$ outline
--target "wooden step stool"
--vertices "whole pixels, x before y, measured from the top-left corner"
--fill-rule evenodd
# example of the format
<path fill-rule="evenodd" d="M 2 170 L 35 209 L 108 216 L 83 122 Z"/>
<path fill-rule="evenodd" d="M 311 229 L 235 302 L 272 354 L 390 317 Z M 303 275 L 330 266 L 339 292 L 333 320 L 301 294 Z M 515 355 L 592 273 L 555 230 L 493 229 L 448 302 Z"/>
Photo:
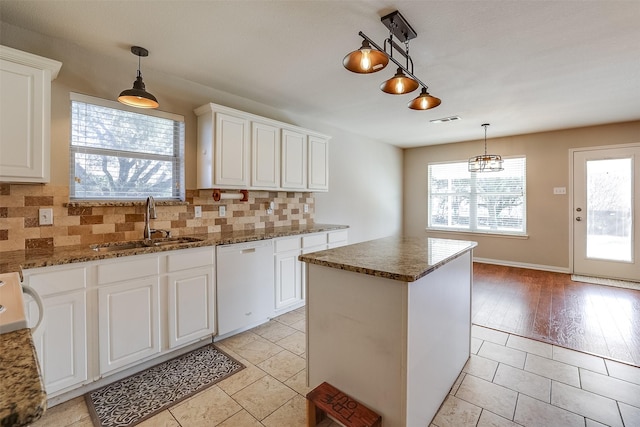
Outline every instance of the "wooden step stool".
<path fill-rule="evenodd" d="M 329 415 L 337 421 L 347 427 L 381 427 L 382 423 L 382 418 L 381 416 L 344 393 L 326 382 L 324 382 L 318 386 L 306 395 L 307 401 L 307 423 L 308 427 L 314 427 L 328 415 Z"/>

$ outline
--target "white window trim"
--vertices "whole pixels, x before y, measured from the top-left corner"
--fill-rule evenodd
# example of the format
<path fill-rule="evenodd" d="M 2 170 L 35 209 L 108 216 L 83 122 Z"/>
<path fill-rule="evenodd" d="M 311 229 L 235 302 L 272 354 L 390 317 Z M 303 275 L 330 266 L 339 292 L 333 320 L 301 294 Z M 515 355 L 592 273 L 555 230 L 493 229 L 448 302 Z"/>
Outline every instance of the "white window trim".
<path fill-rule="evenodd" d="M 177 114 L 151 109 L 147 109 L 141 113 L 141 109 L 125 105 L 116 101 L 108 100 L 78 93 L 70 92 L 70 100 L 92 104 L 104 107 L 110 108 L 141 114 L 167 119 L 180 122 L 184 122 L 184 117 Z"/>

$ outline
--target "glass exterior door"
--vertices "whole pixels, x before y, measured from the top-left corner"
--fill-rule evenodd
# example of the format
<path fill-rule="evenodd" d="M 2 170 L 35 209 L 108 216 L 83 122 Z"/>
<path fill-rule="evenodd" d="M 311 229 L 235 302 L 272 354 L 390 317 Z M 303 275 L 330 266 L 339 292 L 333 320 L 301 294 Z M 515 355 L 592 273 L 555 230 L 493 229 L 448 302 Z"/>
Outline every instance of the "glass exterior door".
<path fill-rule="evenodd" d="M 574 186 L 573 215 L 574 233 L 574 274 L 640 281 L 640 253 L 638 233 L 639 199 L 633 196 L 640 190 L 640 147 L 634 148 L 606 149 L 574 152 L 573 174 Z"/>

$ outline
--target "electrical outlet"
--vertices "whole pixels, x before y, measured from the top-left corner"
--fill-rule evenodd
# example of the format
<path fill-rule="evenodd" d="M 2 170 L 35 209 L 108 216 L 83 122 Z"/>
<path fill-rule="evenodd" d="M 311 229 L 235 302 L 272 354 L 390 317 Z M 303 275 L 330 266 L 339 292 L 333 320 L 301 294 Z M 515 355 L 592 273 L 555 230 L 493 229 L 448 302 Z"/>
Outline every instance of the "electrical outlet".
<path fill-rule="evenodd" d="M 202 207 L 200 206 L 195 206 L 194 209 L 194 214 L 195 218 L 201 218 L 202 216 Z"/>
<path fill-rule="evenodd" d="M 268 208 L 266 211 L 267 216 L 268 215 L 272 215 L 273 214 L 273 210 L 272 208 Z"/>
<path fill-rule="evenodd" d="M 220 207 L 219 205 L 219 216 L 221 217 L 225 217 L 226 215 L 226 207 L 225 205 L 221 205 Z"/>
<path fill-rule="evenodd" d="M 566 194 L 566 187 L 554 187 L 553 192 L 554 195 L 562 195 Z"/>
<path fill-rule="evenodd" d="M 303 207 L 303 211 L 304 213 L 308 213 L 309 211 L 309 206 L 308 204 L 304 204 Z"/>
<path fill-rule="evenodd" d="M 39 209 L 39 225 L 52 225 L 53 223 L 53 212 L 52 208 L 41 208 L 43 209 Z"/>

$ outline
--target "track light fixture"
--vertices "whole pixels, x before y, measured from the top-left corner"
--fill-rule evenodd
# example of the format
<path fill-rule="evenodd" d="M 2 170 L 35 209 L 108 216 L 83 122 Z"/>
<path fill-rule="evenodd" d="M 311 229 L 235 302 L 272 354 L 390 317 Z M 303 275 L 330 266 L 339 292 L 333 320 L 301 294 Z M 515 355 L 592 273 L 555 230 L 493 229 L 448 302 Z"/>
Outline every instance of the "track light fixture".
<path fill-rule="evenodd" d="M 503 165 L 503 161 L 500 155 L 487 154 L 487 139 L 486 141 L 487 128 L 490 124 L 486 123 L 481 125 L 485 129 L 484 144 L 484 154 L 469 158 L 468 165 L 468 172 L 498 172 L 504 170 Z"/>
<path fill-rule="evenodd" d="M 139 64 L 138 65 L 137 78 L 133 84 L 133 88 L 121 92 L 118 98 L 118 101 L 126 105 L 127 105 L 139 108 L 157 108 L 159 104 L 156 98 L 150 93 L 146 91 L 144 81 L 143 83 L 140 67 L 140 58 L 148 56 L 148 50 L 142 47 L 136 46 L 131 46 L 131 52 L 138 57 Z"/>
<path fill-rule="evenodd" d="M 381 21 L 389 30 L 389 37 L 384 40 L 383 48 L 378 45 L 361 31 L 357 33 L 363 38 L 362 46 L 344 57 L 343 64 L 347 70 L 361 74 L 373 73 L 384 69 L 390 60 L 398 67 L 395 75 L 381 84 L 380 88 L 383 92 L 396 95 L 409 93 L 422 86 L 421 94 L 409 103 L 408 107 L 415 110 L 426 110 L 436 107 L 442 103 L 440 99 L 430 95 L 427 91 L 428 86 L 413 74 L 413 62 L 409 54 L 409 41 L 418 35 L 398 10 L 382 17 Z M 394 50 L 405 58 L 405 64 L 403 64 L 394 57 Z M 400 42 L 405 44 L 404 48 L 394 41 L 394 37 Z"/>

